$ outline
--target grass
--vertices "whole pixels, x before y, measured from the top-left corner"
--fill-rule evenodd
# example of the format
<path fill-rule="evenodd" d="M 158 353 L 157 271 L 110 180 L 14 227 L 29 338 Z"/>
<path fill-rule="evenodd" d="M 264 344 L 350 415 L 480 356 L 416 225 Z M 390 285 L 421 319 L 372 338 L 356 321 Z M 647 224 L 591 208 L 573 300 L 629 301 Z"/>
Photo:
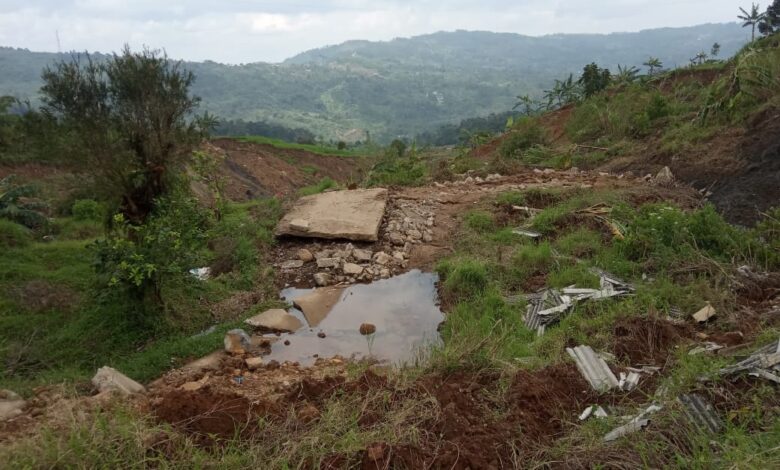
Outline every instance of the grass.
<path fill-rule="evenodd" d="M 304 187 L 298 190 L 298 194 L 301 196 L 307 196 L 321 193 L 327 190 L 332 189 L 338 189 L 339 186 L 337 182 L 328 177 L 323 177 L 317 184 L 309 186 Z"/>
<path fill-rule="evenodd" d="M 242 142 L 270 145 L 280 149 L 301 150 L 316 154 L 325 155 L 347 157 L 352 157 L 359 156 L 365 153 L 358 149 L 340 149 L 328 146 L 315 144 L 306 144 L 292 143 L 277 139 L 261 136 L 244 136 L 234 138 Z"/>

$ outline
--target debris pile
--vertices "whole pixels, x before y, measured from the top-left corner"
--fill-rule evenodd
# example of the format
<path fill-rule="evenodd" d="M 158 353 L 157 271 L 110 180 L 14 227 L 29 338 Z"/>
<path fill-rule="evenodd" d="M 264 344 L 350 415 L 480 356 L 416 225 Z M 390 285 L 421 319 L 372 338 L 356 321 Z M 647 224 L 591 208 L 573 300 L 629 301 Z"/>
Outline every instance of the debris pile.
<path fill-rule="evenodd" d="M 572 286 L 559 290 L 552 288 L 548 288 L 536 293 L 525 296 L 529 302 L 525 318 L 525 323 L 528 328 L 536 331 L 539 336 L 543 334 L 547 326 L 557 322 L 577 303 L 587 300 L 599 300 L 614 297 L 620 297 L 630 295 L 634 290 L 633 286 L 606 272 L 593 268 L 592 272 L 600 277 L 600 289 L 579 288 Z"/>
<path fill-rule="evenodd" d="M 759 377 L 772 381 L 776 383 L 780 383 L 780 339 L 772 343 L 755 351 L 752 355 L 732 366 L 724 368 L 719 371 L 719 375 L 733 375 L 747 372 L 750 376 Z"/>

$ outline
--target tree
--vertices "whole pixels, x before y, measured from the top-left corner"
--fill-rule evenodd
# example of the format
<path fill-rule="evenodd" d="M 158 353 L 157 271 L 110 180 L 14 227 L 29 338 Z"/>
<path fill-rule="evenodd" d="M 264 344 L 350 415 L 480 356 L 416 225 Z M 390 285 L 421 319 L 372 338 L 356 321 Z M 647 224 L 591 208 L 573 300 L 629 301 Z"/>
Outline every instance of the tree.
<path fill-rule="evenodd" d="M 768 6 L 766 11 L 763 15 L 758 25 L 758 28 L 761 33 L 766 36 L 770 35 L 777 31 L 780 27 L 780 0 L 774 0 L 773 3 Z"/>
<path fill-rule="evenodd" d="M 193 114 L 199 103 L 200 99 L 189 94 L 195 75 L 182 69 L 180 62 L 171 61 L 163 54 L 147 49 L 135 54 L 126 45 L 121 54 L 115 54 L 107 60 L 95 61 L 87 54 L 74 56 L 70 61 L 60 62 L 43 70 L 42 112 L 56 122 L 60 130 L 69 136 L 70 145 L 62 149 L 75 162 L 81 163 L 106 198 L 131 225 L 142 225 L 154 208 L 156 201 L 170 192 L 192 155 L 192 150 L 216 120 L 207 115 L 198 118 Z"/>
<path fill-rule="evenodd" d="M 711 56 L 714 58 L 718 56 L 721 48 L 721 45 L 718 43 L 716 42 L 712 45 L 711 50 Z"/>
<path fill-rule="evenodd" d="M 764 19 L 764 14 L 759 12 L 760 5 L 756 4 L 752 4 L 750 12 L 748 12 L 740 6 L 739 9 L 741 13 L 738 17 L 739 20 L 743 21 L 742 27 L 746 27 L 751 26 L 752 30 L 751 37 L 751 41 L 755 41 L 755 34 L 756 26 Z"/>
<path fill-rule="evenodd" d="M 693 64 L 700 65 L 704 63 L 707 60 L 708 56 L 704 51 L 700 51 L 694 58 L 690 59 L 691 63 Z"/>
<path fill-rule="evenodd" d="M 517 96 L 517 100 L 518 100 L 512 109 L 516 109 L 522 106 L 523 110 L 523 114 L 527 116 L 532 116 L 535 112 L 535 102 L 530 96 L 526 94 L 526 95 Z"/>
<path fill-rule="evenodd" d="M 582 91 L 585 98 L 590 97 L 603 90 L 611 83 L 611 74 L 609 70 L 600 68 L 596 63 L 592 63 L 585 66 L 582 74 L 577 83 L 582 87 Z"/>
<path fill-rule="evenodd" d="M 633 66 L 626 66 L 618 65 L 618 70 L 617 74 L 613 77 L 614 81 L 619 84 L 626 84 L 631 83 L 635 81 L 640 71 L 637 67 Z"/>
<path fill-rule="evenodd" d="M 663 66 L 662 61 L 658 58 L 650 56 L 647 61 L 642 64 L 649 68 L 649 75 L 654 75 L 656 70 L 660 70 Z"/>

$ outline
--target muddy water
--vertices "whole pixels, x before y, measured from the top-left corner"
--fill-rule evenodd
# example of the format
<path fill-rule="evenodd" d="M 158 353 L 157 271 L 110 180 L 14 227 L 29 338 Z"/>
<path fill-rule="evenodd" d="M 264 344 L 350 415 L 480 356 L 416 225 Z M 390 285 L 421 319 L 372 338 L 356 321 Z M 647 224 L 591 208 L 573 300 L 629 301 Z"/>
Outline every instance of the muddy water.
<path fill-rule="evenodd" d="M 437 328 L 444 317 L 437 304 L 436 275 L 415 270 L 401 275 L 367 284 L 354 285 L 343 290 L 338 301 L 323 320 L 315 328 L 309 327 L 302 312 L 292 308 L 288 311 L 302 320 L 305 326 L 293 334 L 285 334 L 273 345 L 271 354 L 265 360 L 296 361 L 305 365 L 313 363 L 317 357 L 324 358 L 336 356 L 362 358 L 368 357 L 396 364 L 412 362 L 425 346 L 440 340 Z M 301 289 L 289 288 L 281 292 L 282 298 L 290 302 L 301 296 L 311 293 L 313 289 Z M 376 326 L 376 333 L 369 337 L 363 336 L 358 332 L 361 323 L 370 323 Z M 318 336 L 319 331 L 325 333 L 324 339 Z"/>

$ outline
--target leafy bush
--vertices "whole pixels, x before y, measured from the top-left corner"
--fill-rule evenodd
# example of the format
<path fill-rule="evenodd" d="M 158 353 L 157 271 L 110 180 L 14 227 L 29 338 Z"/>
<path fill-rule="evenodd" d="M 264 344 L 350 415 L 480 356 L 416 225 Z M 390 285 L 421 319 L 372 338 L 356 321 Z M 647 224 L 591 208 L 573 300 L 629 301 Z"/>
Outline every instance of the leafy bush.
<path fill-rule="evenodd" d="M 144 225 L 132 225 L 120 214 L 115 215 L 113 220 L 114 226 L 106 239 L 97 241 L 93 246 L 96 256 L 95 266 L 101 282 L 107 286 L 123 289 L 138 299 L 151 300 L 157 305 L 163 304 L 161 290 L 164 282 L 177 278 L 185 278 L 189 269 L 199 266 L 201 250 L 205 244 L 206 219 L 194 200 L 181 197 L 166 197 L 156 201 L 156 209 Z"/>
<path fill-rule="evenodd" d="M 529 118 L 523 118 L 516 124 L 514 129 L 504 138 L 499 148 L 499 155 L 504 158 L 518 158 L 527 150 L 535 146 L 542 146 L 547 144 L 548 140 L 545 130 L 539 123 L 537 119 Z"/>
<path fill-rule="evenodd" d="M 31 234 L 29 229 L 12 221 L 0 219 L 0 247 L 7 248 L 19 247 L 24 246 L 31 242 L 32 239 Z"/>
<path fill-rule="evenodd" d="M 103 217 L 104 210 L 98 202 L 90 199 L 81 199 L 76 201 L 75 201 L 71 209 L 71 213 L 76 220 L 85 221 L 85 220 L 92 221 L 100 221 Z"/>
<path fill-rule="evenodd" d="M 14 183 L 15 179 L 15 175 L 10 175 L 0 180 L 0 219 L 5 219 L 13 221 L 23 225 L 29 228 L 36 228 L 40 227 L 46 223 L 47 219 L 40 211 L 47 207 L 44 203 L 28 199 L 36 193 L 35 189 L 30 185 L 18 185 Z"/>

